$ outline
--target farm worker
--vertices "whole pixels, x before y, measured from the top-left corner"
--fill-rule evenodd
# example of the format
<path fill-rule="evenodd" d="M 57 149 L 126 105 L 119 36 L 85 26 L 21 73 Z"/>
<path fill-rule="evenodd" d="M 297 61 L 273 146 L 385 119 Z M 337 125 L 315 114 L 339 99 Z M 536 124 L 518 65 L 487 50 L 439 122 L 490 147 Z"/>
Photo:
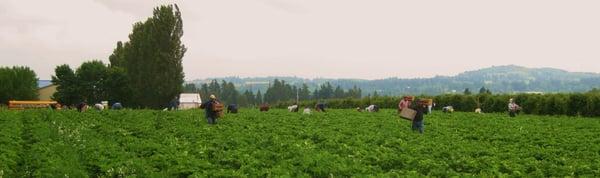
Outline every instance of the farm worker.
<path fill-rule="evenodd" d="M 289 112 L 298 112 L 299 108 L 298 105 L 294 104 L 296 105 L 289 106 L 288 108 Z"/>
<path fill-rule="evenodd" d="M 78 111 L 81 112 L 85 112 L 87 109 L 87 104 L 85 101 L 80 103 L 76 106 Z"/>
<path fill-rule="evenodd" d="M 511 98 L 510 97 L 508 106 L 509 116 L 511 117 L 515 117 L 517 112 L 518 112 L 519 109 L 520 111 L 520 106 L 516 104 L 513 98 Z"/>
<path fill-rule="evenodd" d="M 315 109 L 317 112 L 326 112 L 325 109 L 325 104 L 321 102 L 321 103 L 316 104 Z"/>
<path fill-rule="evenodd" d="M 418 130 L 421 135 L 424 131 L 424 114 L 426 114 L 427 109 L 427 105 L 426 103 L 422 101 L 418 101 L 415 107 L 413 108 L 416 112 L 414 119 L 412 121 L 412 129 L 413 131 L 417 131 Z"/>
<path fill-rule="evenodd" d="M 401 111 L 402 109 L 410 107 L 410 103 L 411 104 L 409 100 L 408 101 L 408 97 L 405 96 L 399 103 L 398 106 L 398 111 Z"/>
<path fill-rule="evenodd" d="M 447 107 L 443 107 L 442 110 L 444 113 L 452 113 L 454 110 L 452 106 L 445 106 Z"/>
<path fill-rule="evenodd" d="M 365 109 L 366 111 L 371 112 L 377 112 L 379 111 L 379 107 L 376 105 L 370 105 L 366 108 Z"/>
<path fill-rule="evenodd" d="M 209 100 L 201 105 L 202 106 L 200 107 L 205 109 L 205 116 L 207 119 L 208 124 L 214 125 L 215 123 L 216 125 L 216 120 L 218 116 L 218 111 L 215 111 L 213 107 L 213 105 L 218 104 L 218 102 L 215 95 L 210 95 Z"/>
<path fill-rule="evenodd" d="M 305 107 L 304 111 L 303 109 L 303 114 L 309 115 L 310 113 L 311 115 L 311 111 L 309 107 Z"/>
<path fill-rule="evenodd" d="M 236 104 L 229 104 L 227 108 L 227 113 L 238 113 L 238 108 Z"/>
<path fill-rule="evenodd" d="M 104 110 L 104 105 L 103 105 L 100 103 L 96 103 L 94 106 L 95 109 L 100 111 Z"/>
<path fill-rule="evenodd" d="M 177 110 L 179 105 L 179 100 L 178 96 L 176 96 L 170 101 L 169 105 L 168 110 Z"/>
<path fill-rule="evenodd" d="M 119 102 L 117 102 L 113 104 L 111 108 L 114 110 L 119 110 L 123 108 L 122 104 Z"/>
<path fill-rule="evenodd" d="M 270 108 L 270 107 L 268 103 L 263 103 L 265 104 L 261 104 L 259 107 L 259 111 L 264 112 L 268 112 Z"/>

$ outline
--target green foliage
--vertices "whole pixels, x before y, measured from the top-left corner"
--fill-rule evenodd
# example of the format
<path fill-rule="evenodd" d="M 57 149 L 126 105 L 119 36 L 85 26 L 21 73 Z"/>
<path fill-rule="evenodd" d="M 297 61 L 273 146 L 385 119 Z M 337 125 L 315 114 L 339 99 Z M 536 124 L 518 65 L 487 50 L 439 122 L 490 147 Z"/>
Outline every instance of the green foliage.
<path fill-rule="evenodd" d="M 55 67 L 55 74 L 52 78 L 52 83 L 57 85 L 57 91 L 53 96 L 54 99 L 65 105 L 74 105 L 82 101 L 86 101 L 89 103 L 99 103 L 100 101 L 119 102 L 128 104 L 128 99 L 132 92 L 132 91 L 127 84 L 128 80 L 125 71 L 119 67 L 110 67 L 100 61 L 95 60 L 91 61 L 85 62 L 74 72 L 67 64 Z"/>
<path fill-rule="evenodd" d="M 410 122 L 397 118 L 395 110 L 382 110 L 377 113 L 360 113 L 353 110 L 330 110 L 326 113 L 317 113 L 306 115 L 275 109 L 265 113 L 257 110 L 242 109 L 240 114 L 226 115 L 213 126 L 206 124 L 201 110 L 169 112 L 145 110 L 128 110 L 80 113 L 68 110 L 59 112 L 47 110 L 0 111 L 0 139 L 0 175 L 7 177 L 404 177 L 600 177 L 600 143 L 600 138 L 596 136 L 600 129 L 600 120 L 570 117 L 526 116 L 510 119 L 504 114 L 445 113 L 437 112 L 425 116 L 425 135 L 410 131 Z"/>
<path fill-rule="evenodd" d="M 427 96 L 423 95 L 416 98 L 433 98 L 436 107 L 433 109 L 440 109 L 445 106 L 452 106 L 457 111 L 472 112 L 477 108 L 481 108 L 483 112 L 507 112 L 509 99 L 513 97 L 518 105 L 522 106 L 522 112 L 526 114 L 547 115 L 561 115 L 578 116 L 595 117 L 600 116 L 600 93 L 589 92 L 585 93 L 561 94 L 525 94 L 509 95 L 507 94 L 493 95 L 486 93 L 485 94 L 471 95 L 449 94 L 434 96 Z M 326 100 L 327 106 L 333 108 L 346 109 L 360 107 L 365 107 L 372 104 L 378 105 L 381 108 L 396 109 L 401 98 L 397 97 L 369 97 L 358 99 L 349 98 L 343 99 L 332 99 Z M 274 107 L 285 108 L 294 103 L 291 101 L 277 103 Z M 313 106 L 316 100 L 301 101 L 299 105 L 308 106 Z"/>
<path fill-rule="evenodd" d="M 83 97 L 80 92 L 79 83 L 78 79 L 74 71 L 66 64 L 55 67 L 55 74 L 52 78 L 52 83 L 57 86 L 57 91 L 53 95 L 53 99 L 64 105 L 74 105 L 83 100 Z"/>
<path fill-rule="evenodd" d="M 180 12 L 176 5 L 169 5 L 155 8 L 152 16 L 145 21 L 134 24 L 132 33 L 129 36 L 129 41 L 124 43 L 118 42 L 116 48 L 110 57 L 111 67 L 118 67 L 123 68 L 126 73 L 128 80 L 127 88 L 135 91 L 128 96 L 129 104 L 136 107 L 159 108 L 165 107 L 169 101 L 183 91 L 184 73 L 183 75 L 182 59 L 186 51 L 185 46 L 181 43 L 181 38 L 183 34 L 183 24 Z"/>
<path fill-rule="evenodd" d="M 0 67 L 0 104 L 7 104 L 9 100 L 34 100 L 38 98 L 37 93 L 37 80 L 38 80 L 34 71 L 27 67 L 13 66 L 15 67 Z"/>

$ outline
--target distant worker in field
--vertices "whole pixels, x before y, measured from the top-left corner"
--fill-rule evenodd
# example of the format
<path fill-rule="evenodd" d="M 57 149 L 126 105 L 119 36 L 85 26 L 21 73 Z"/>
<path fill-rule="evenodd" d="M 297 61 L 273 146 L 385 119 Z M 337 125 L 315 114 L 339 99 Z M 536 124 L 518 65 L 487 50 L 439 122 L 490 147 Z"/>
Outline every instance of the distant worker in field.
<path fill-rule="evenodd" d="M 311 113 L 311 111 L 309 107 L 305 107 L 303 111 L 303 114 L 310 115 Z"/>
<path fill-rule="evenodd" d="M 419 101 L 415 104 L 417 105 L 412 108 L 413 109 L 417 112 L 416 113 L 414 118 L 412 121 L 412 130 L 415 131 L 419 131 L 419 133 L 423 134 L 424 130 L 424 115 L 426 114 L 427 110 L 427 103 L 423 101 Z"/>
<path fill-rule="evenodd" d="M 511 117 L 515 117 L 516 115 L 519 111 L 521 109 L 519 105 L 516 104 L 513 98 L 511 98 L 510 97 L 508 106 L 509 116 Z"/>
<path fill-rule="evenodd" d="M 411 103 L 408 96 L 404 96 L 401 100 L 398 105 L 398 111 L 399 113 L 402 109 L 406 108 L 409 108 L 411 105 Z"/>
<path fill-rule="evenodd" d="M 238 113 L 238 106 L 235 104 L 229 104 L 227 108 L 227 113 Z"/>
<path fill-rule="evenodd" d="M 372 105 L 374 104 L 370 105 L 366 108 L 364 109 L 368 112 L 377 112 L 379 111 L 379 107 L 376 105 Z"/>
<path fill-rule="evenodd" d="M 315 105 L 315 111 L 320 112 L 326 112 L 325 107 L 326 109 L 326 105 L 322 102 L 321 102 Z"/>
<path fill-rule="evenodd" d="M 80 103 L 76 106 L 76 107 L 79 112 L 84 112 L 86 111 L 88 106 L 86 102 L 84 101 Z"/>
<path fill-rule="evenodd" d="M 453 106 L 445 106 L 447 107 L 443 107 L 442 110 L 444 113 L 450 113 L 454 112 Z"/>
<path fill-rule="evenodd" d="M 205 109 L 205 116 L 207 120 L 208 124 L 212 125 L 216 124 L 216 121 L 218 117 L 222 114 L 223 110 L 223 106 L 217 99 L 215 95 L 210 95 L 209 100 L 204 103 L 201 104 L 201 108 Z"/>
<path fill-rule="evenodd" d="M 168 110 L 173 111 L 173 110 L 177 110 L 179 105 L 179 98 L 180 97 L 176 96 L 169 102 Z"/>
<path fill-rule="evenodd" d="M 103 109 L 105 108 L 103 104 L 99 103 L 97 103 L 94 105 L 94 109 L 98 110 L 99 111 L 105 110 Z"/>
<path fill-rule="evenodd" d="M 289 106 L 288 107 L 289 112 L 298 112 L 299 110 L 299 106 L 297 104 L 293 104 L 295 105 Z"/>
<path fill-rule="evenodd" d="M 120 102 L 116 102 L 112 105 L 111 109 L 115 110 L 119 110 L 123 109 L 123 107 L 121 103 Z"/>
<path fill-rule="evenodd" d="M 264 103 L 266 104 L 261 104 L 259 107 L 259 111 L 262 112 L 268 112 L 270 108 L 269 104 Z"/>

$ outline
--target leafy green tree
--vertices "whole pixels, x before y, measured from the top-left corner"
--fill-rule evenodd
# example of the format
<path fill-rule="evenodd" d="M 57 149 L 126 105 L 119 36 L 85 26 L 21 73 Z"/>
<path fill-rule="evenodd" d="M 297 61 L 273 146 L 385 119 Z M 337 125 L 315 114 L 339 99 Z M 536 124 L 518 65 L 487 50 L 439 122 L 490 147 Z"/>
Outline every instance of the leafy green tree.
<path fill-rule="evenodd" d="M 34 71 L 27 67 L 15 66 L 11 68 L 7 67 L 0 67 L 0 103 L 6 103 L 10 100 L 35 100 L 38 98 L 37 93 L 37 83 L 38 79 Z"/>
<path fill-rule="evenodd" d="M 132 105 L 140 107 L 157 108 L 161 108 L 167 105 L 170 100 L 182 92 L 183 88 L 184 78 L 182 63 L 182 59 L 186 51 L 186 47 L 182 44 L 181 39 L 183 35 L 183 24 L 180 11 L 177 5 L 168 5 L 155 8 L 153 12 L 153 16 L 142 22 L 135 23 L 132 32 L 129 36 L 129 41 L 124 43 L 118 42 L 116 48 L 110 57 L 111 67 L 122 67 L 126 72 L 129 82 L 130 88 L 135 91 L 130 96 Z"/>
<path fill-rule="evenodd" d="M 100 61 L 94 60 L 95 61 L 84 62 L 76 71 L 76 75 L 78 79 L 78 90 L 82 95 L 83 99 L 90 103 L 98 103 L 108 98 L 108 94 L 104 86 L 108 77 L 108 68 L 104 63 Z"/>
<path fill-rule="evenodd" d="M 130 87 L 128 78 L 126 73 L 124 69 L 119 67 L 111 67 L 107 69 L 107 74 L 105 77 L 103 84 L 104 91 L 106 95 L 105 99 L 112 103 L 119 102 L 127 106 L 130 102 L 130 97 L 134 91 Z"/>
<path fill-rule="evenodd" d="M 53 95 L 53 99 L 60 103 L 64 105 L 74 105 L 82 101 L 83 97 L 79 91 L 78 79 L 74 71 L 66 64 L 55 67 L 55 74 L 52 78 L 52 83 L 57 86 L 57 91 Z"/>

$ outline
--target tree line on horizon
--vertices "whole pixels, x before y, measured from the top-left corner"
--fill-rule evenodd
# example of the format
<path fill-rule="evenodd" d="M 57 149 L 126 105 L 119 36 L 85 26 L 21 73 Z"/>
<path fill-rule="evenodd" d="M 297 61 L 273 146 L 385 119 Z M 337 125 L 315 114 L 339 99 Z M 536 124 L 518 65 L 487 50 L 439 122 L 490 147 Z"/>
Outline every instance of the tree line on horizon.
<path fill-rule="evenodd" d="M 300 86 L 292 85 L 283 80 L 275 79 L 264 93 L 260 90 L 255 93 L 247 89 L 242 92 L 237 90 L 235 85 L 231 82 L 223 80 L 220 83 L 216 80 L 203 84 L 198 87 L 192 83 L 185 84 L 184 88 L 184 92 L 191 93 L 198 93 L 205 99 L 212 94 L 216 95 L 223 102 L 231 104 L 237 104 L 243 107 L 254 106 L 265 103 L 268 104 L 274 104 L 279 102 L 317 100 L 349 98 L 362 98 L 362 91 L 360 88 L 356 87 L 346 90 L 343 89 L 339 86 L 334 87 L 328 82 L 311 91 L 307 85 L 303 84 Z"/>

